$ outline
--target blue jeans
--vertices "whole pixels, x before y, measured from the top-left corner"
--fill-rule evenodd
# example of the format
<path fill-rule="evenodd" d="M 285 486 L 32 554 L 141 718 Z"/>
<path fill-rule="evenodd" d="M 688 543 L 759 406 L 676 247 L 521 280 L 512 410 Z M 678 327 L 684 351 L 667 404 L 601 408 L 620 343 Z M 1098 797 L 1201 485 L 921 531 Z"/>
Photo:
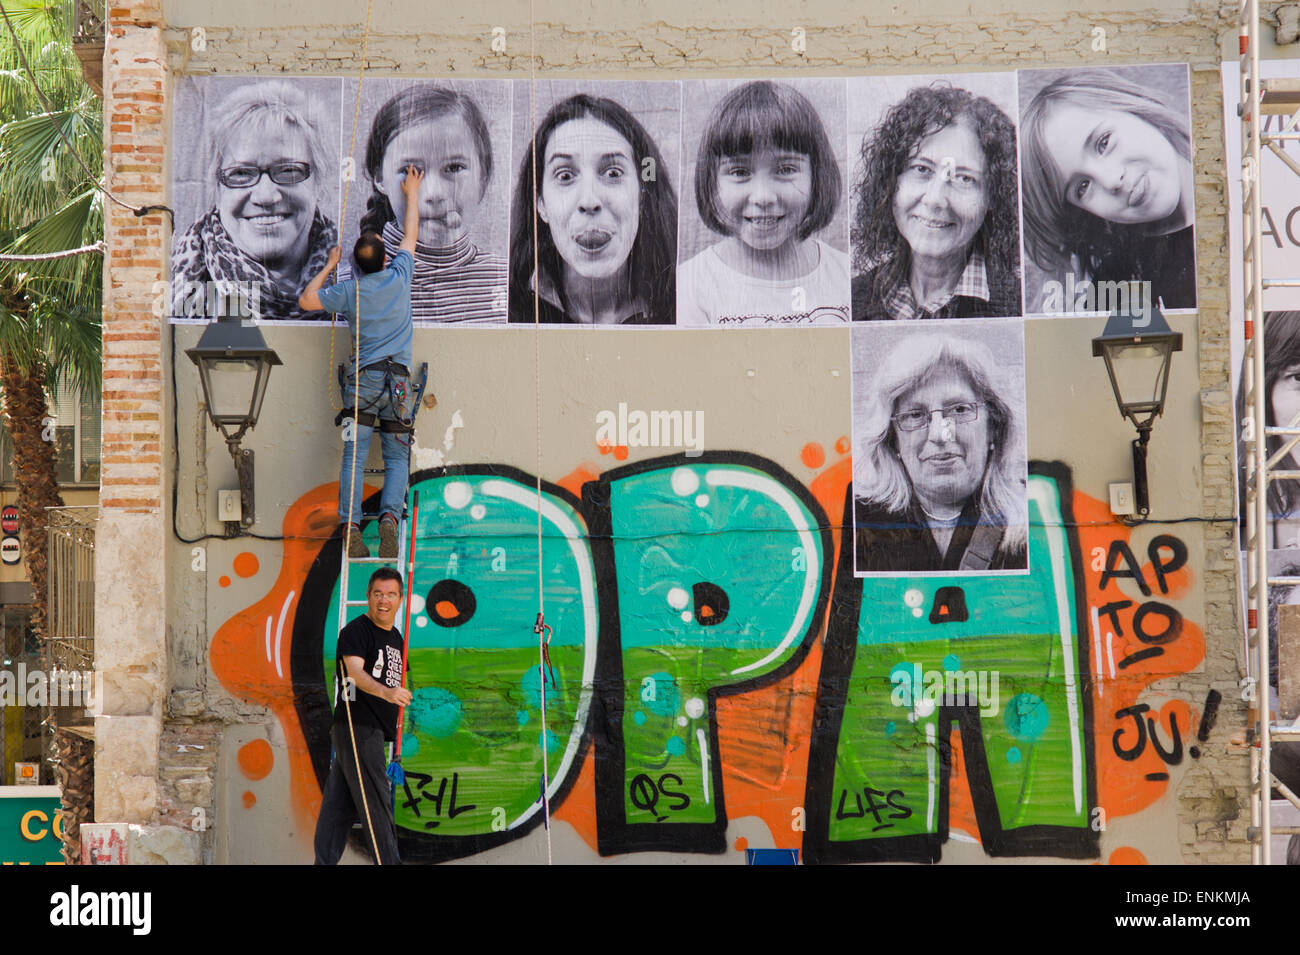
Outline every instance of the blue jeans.
<path fill-rule="evenodd" d="M 354 406 L 354 391 L 361 413 L 369 412 L 384 420 L 407 420 L 411 415 L 410 381 L 404 376 L 381 369 L 362 369 L 358 386 L 352 373 L 348 375 L 343 391 L 344 407 L 350 412 Z M 356 481 L 349 481 L 353 460 L 353 442 L 344 441 L 339 483 L 339 519 L 341 523 L 349 520 L 349 497 L 352 501 L 351 522 L 360 525 L 364 484 L 363 470 L 375 428 L 345 418 L 344 422 L 345 436 L 349 427 L 354 428 L 356 443 Z M 385 473 L 379 514 L 389 513 L 398 519 L 403 511 L 409 474 L 409 454 L 411 435 L 407 433 L 392 433 L 380 430 Z"/>

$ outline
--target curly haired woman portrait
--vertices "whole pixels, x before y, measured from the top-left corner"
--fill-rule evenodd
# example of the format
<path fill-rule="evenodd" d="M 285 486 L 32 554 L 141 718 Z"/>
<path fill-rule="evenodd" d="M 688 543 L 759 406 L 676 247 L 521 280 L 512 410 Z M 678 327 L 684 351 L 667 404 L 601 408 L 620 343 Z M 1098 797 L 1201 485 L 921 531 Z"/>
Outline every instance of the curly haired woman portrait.
<path fill-rule="evenodd" d="M 913 88 L 894 104 L 863 140 L 859 175 L 855 184 L 853 312 L 854 321 L 1014 316 L 1021 313 L 1021 293 L 1015 127 L 1005 113 L 985 96 L 940 81 Z"/>

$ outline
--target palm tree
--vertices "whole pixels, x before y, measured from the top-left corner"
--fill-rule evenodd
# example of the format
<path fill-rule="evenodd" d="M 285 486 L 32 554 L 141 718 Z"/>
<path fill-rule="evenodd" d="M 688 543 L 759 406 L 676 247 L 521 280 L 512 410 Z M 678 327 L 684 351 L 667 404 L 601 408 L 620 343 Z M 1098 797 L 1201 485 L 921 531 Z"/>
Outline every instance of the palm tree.
<path fill-rule="evenodd" d="M 25 55 L 29 74 L 8 27 L 0 29 L 0 253 L 37 255 L 90 245 L 103 236 L 103 218 L 98 183 L 102 170 L 102 105 L 85 83 L 68 34 L 70 0 L 0 0 Z M 45 507 L 63 505 L 57 486 L 55 445 L 46 422 L 49 399 L 60 385 L 97 390 L 100 378 L 101 256 L 93 253 L 39 262 L 0 262 L 0 384 L 4 398 L 3 409 L 13 441 L 21 540 L 34 595 L 33 627 L 41 636 L 45 632 L 47 587 Z"/>
<path fill-rule="evenodd" d="M 0 254 L 34 255 L 87 246 L 103 238 L 103 216 L 98 185 L 102 175 L 102 104 L 85 82 L 70 40 L 73 0 L 0 0 L 7 21 L 0 24 Z M 48 591 L 46 507 L 61 506 L 52 428 L 47 424 L 49 401 L 61 386 L 97 391 L 100 382 L 102 257 L 97 253 L 33 262 L 0 261 L 0 380 L 5 421 L 14 444 L 14 471 L 18 492 L 19 528 L 33 595 L 32 627 L 44 644 L 47 633 Z M 64 798 L 64 858 L 75 863 L 80 855 L 79 826 L 93 818 L 93 742 L 58 727 L 57 710 L 48 712 L 56 749 L 55 767 Z"/>

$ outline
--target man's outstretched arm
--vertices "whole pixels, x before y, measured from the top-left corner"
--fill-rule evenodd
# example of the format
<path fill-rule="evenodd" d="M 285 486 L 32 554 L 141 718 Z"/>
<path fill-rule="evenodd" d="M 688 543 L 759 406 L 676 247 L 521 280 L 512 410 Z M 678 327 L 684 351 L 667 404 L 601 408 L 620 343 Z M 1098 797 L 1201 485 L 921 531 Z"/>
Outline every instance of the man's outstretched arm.
<path fill-rule="evenodd" d="M 298 299 L 299 307 L 305 311 L 322 311 L 324 307 L 319 298 L 318 294 L 329 274 L 339 262 L 341 255 L 341 247 L 335 246 L 329 250 L 329 255 L 326 266 L 312 279 Z"/>
<path fill-rule="evenodd" d="M 413 256 L 415 252 L 419 229 L 419 209 L 418 194 L 419 186 L 425 174 L 413 165 L 408 165 L 401 187 L 406 200 L 403 230 L 403 239 L 398 248 L 408 251 Z"/>

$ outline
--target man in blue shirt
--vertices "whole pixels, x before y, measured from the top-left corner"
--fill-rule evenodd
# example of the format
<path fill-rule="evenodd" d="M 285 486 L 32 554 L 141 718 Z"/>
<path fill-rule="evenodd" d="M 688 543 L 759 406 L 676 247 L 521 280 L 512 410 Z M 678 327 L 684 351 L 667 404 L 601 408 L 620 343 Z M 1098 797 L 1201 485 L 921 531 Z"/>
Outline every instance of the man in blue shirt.
<path fill-rule="evenodd" d="M 351 423 L 355 436 L 355 474 L 353 441 L 345 440 L 340 476 L 339 516 L 346 529 L 349 557 L 365 557 L 370 554 L 360 535 L 363 470 L 375 425 L 380 425 L 385 477 L 380 506 L 380 558 L 397 558 L 397 519 L 403 509 L 409 472 L 410 427 L 413 416 L 409 378 L 412 361 L 413 330 L 411 304 L 413 258 L 419 231 L 419 187 L 425 173 L 411 164 L 400 186 L 405 198 L 403 240 L 386 268 L 383 238 L 372 232 L 362 234 L 354 246 L 354 261 L 360 277 L 340 281 L 326 289 L 321 288 L 340 258 L 340 248 L 332 247 L 326 267 L 312 280 L 299 298 L 300 307 L 311 311 L 324 310 L 345 315 L 356 348 L 358 310 L 360 315 L 359 355 L 354 354 L 343 392 L 344 417 L 350 418 L 359 403 L 358 420 Z"/>

